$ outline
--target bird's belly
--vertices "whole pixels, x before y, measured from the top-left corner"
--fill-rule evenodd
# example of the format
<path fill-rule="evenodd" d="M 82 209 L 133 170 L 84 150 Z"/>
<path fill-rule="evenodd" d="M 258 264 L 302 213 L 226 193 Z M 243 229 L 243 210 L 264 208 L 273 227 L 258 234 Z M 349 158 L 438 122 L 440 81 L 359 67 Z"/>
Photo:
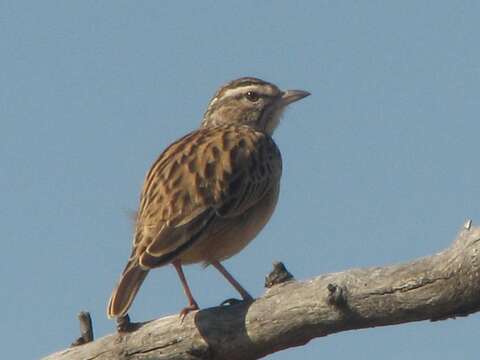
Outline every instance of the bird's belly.
<path fill-rule="evenodd" d="M 231 218 L 218 217 L 214 219 L 210 226 L 205 230 L 205 234 L 200 237 L 190 248 L 180 255 L 180 259 L 183 264 L 188 264 L 202 262 L 206 263 L 207 265 L 213 261 L 221 261 L 229 258 L 242 250 L 261 230 L 269 220 L 274 210 L 277 203 L 279 192 L 279 184 L 277 184 L 264 197 L 259 203 L 249 209 L 241 215 Z"/>

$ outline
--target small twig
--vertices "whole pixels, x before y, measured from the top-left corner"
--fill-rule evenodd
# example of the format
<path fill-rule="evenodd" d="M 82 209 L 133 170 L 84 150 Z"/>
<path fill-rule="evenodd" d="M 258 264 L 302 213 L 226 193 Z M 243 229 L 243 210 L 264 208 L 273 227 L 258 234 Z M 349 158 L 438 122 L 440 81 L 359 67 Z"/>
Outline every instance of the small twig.
<path fill-rule="evenodd" d="M 80 323 L 80 330 L 81 336 L 74 341 L 71 345 L 72 346 L 77 346 L 82 345 L 86 343 L 91 342 L 94 340 L 93 330 L 91 317 L 89 312 L 83 311 L 82 311 L 78 314 L 78 318 Z"/>
<path fill-rule="evenodd" d="M 328 302 L 333 305 L 340 306 L 342 306 L 346 304 L 346 295 L 343 287 L 340 286 L 336 284 L 329 283 L 327 286 L 328 292 L 329 290 L 328 298 Z"/>
<path fill-rule="evenodd" d="M 117 330 L 119 333 L 126 333 L 135 331 L 148 322 L 141 323 L 137 322 L 131 322 L 130 318 L 128 314 L 125 315 L 125 316 L 117 318 L 116 320 L 116 324 Z"/>
<path fill-rule="evenodd" d="M 265 286 L 266 288 L 270 288 L 275 285 L 288 281 L 293 280 L 294 278 L 292 274 L 286 269 L 285 265 L 281 262 L 274 262 L 273 265 L 273 269 L 265 278 Z"/>
<path fill-rule="evenodd" d="M 117 332 L 127 332 L 130 330 L 131 326 L 132 322 L 131 324 L 130 318 L 128 314 L 125 315 L 125 316 L 117 318 L 116 321 Z"/>

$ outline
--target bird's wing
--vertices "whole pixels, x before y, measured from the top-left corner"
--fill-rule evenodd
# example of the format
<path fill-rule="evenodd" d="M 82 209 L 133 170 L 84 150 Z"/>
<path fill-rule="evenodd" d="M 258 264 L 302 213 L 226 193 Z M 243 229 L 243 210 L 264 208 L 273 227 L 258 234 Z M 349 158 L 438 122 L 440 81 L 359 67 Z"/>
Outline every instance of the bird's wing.
<path fill-rule="evenodd" d="M 151 168 L 145 180 L 137 221 L 132 257 L 137 257 L 142 265 L 142 258 L 167 259 L 171 260 L 170 254 L 177 255 L 190 246 L 206 226 L 217 217 L 233 217 L 241 214 L 259 201 L 279 180 L 281 173 L 281 156 L 277 147 L 270 136 L 247 127 L 226 127 L 200 129 L 191 133 L 174 143 L 165 150 Z M 154 265 L 150 264 L 143 264 L 146 268 Z"/>

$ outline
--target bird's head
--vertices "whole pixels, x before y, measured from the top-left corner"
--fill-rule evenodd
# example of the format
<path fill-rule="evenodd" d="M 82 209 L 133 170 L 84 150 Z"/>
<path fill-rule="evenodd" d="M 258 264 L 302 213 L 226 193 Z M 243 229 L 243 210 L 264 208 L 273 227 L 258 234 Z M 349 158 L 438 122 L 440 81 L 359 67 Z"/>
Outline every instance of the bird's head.
<path fill-rule="evenodd" d="M 201 124 L 202 127 L 210 127 L 228 124 L 246 125 L 260 131 L 265 132 L 271 135 L 277 126 L 281 115 L 286 106 L 311 94 L 302 90 L 292 90 L 282 91 L 275 85 L 259 79 L 250 77 L 245 77 L 230 82 L 220 88 L 216 93 L 210 102 Z"/>

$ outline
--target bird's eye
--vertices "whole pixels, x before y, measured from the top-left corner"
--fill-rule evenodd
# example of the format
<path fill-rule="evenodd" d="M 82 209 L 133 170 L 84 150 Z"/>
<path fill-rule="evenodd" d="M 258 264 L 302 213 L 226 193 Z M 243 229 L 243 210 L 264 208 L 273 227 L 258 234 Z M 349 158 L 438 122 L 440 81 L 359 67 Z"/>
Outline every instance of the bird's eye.
<path fill-rule="evenodd" d="M 258 93 L 257 93 L 253 91 L 248 91 L 245 95 L 248 100 L 252 102 L 254 102 L 258 101 L 259 97 Z"/>

